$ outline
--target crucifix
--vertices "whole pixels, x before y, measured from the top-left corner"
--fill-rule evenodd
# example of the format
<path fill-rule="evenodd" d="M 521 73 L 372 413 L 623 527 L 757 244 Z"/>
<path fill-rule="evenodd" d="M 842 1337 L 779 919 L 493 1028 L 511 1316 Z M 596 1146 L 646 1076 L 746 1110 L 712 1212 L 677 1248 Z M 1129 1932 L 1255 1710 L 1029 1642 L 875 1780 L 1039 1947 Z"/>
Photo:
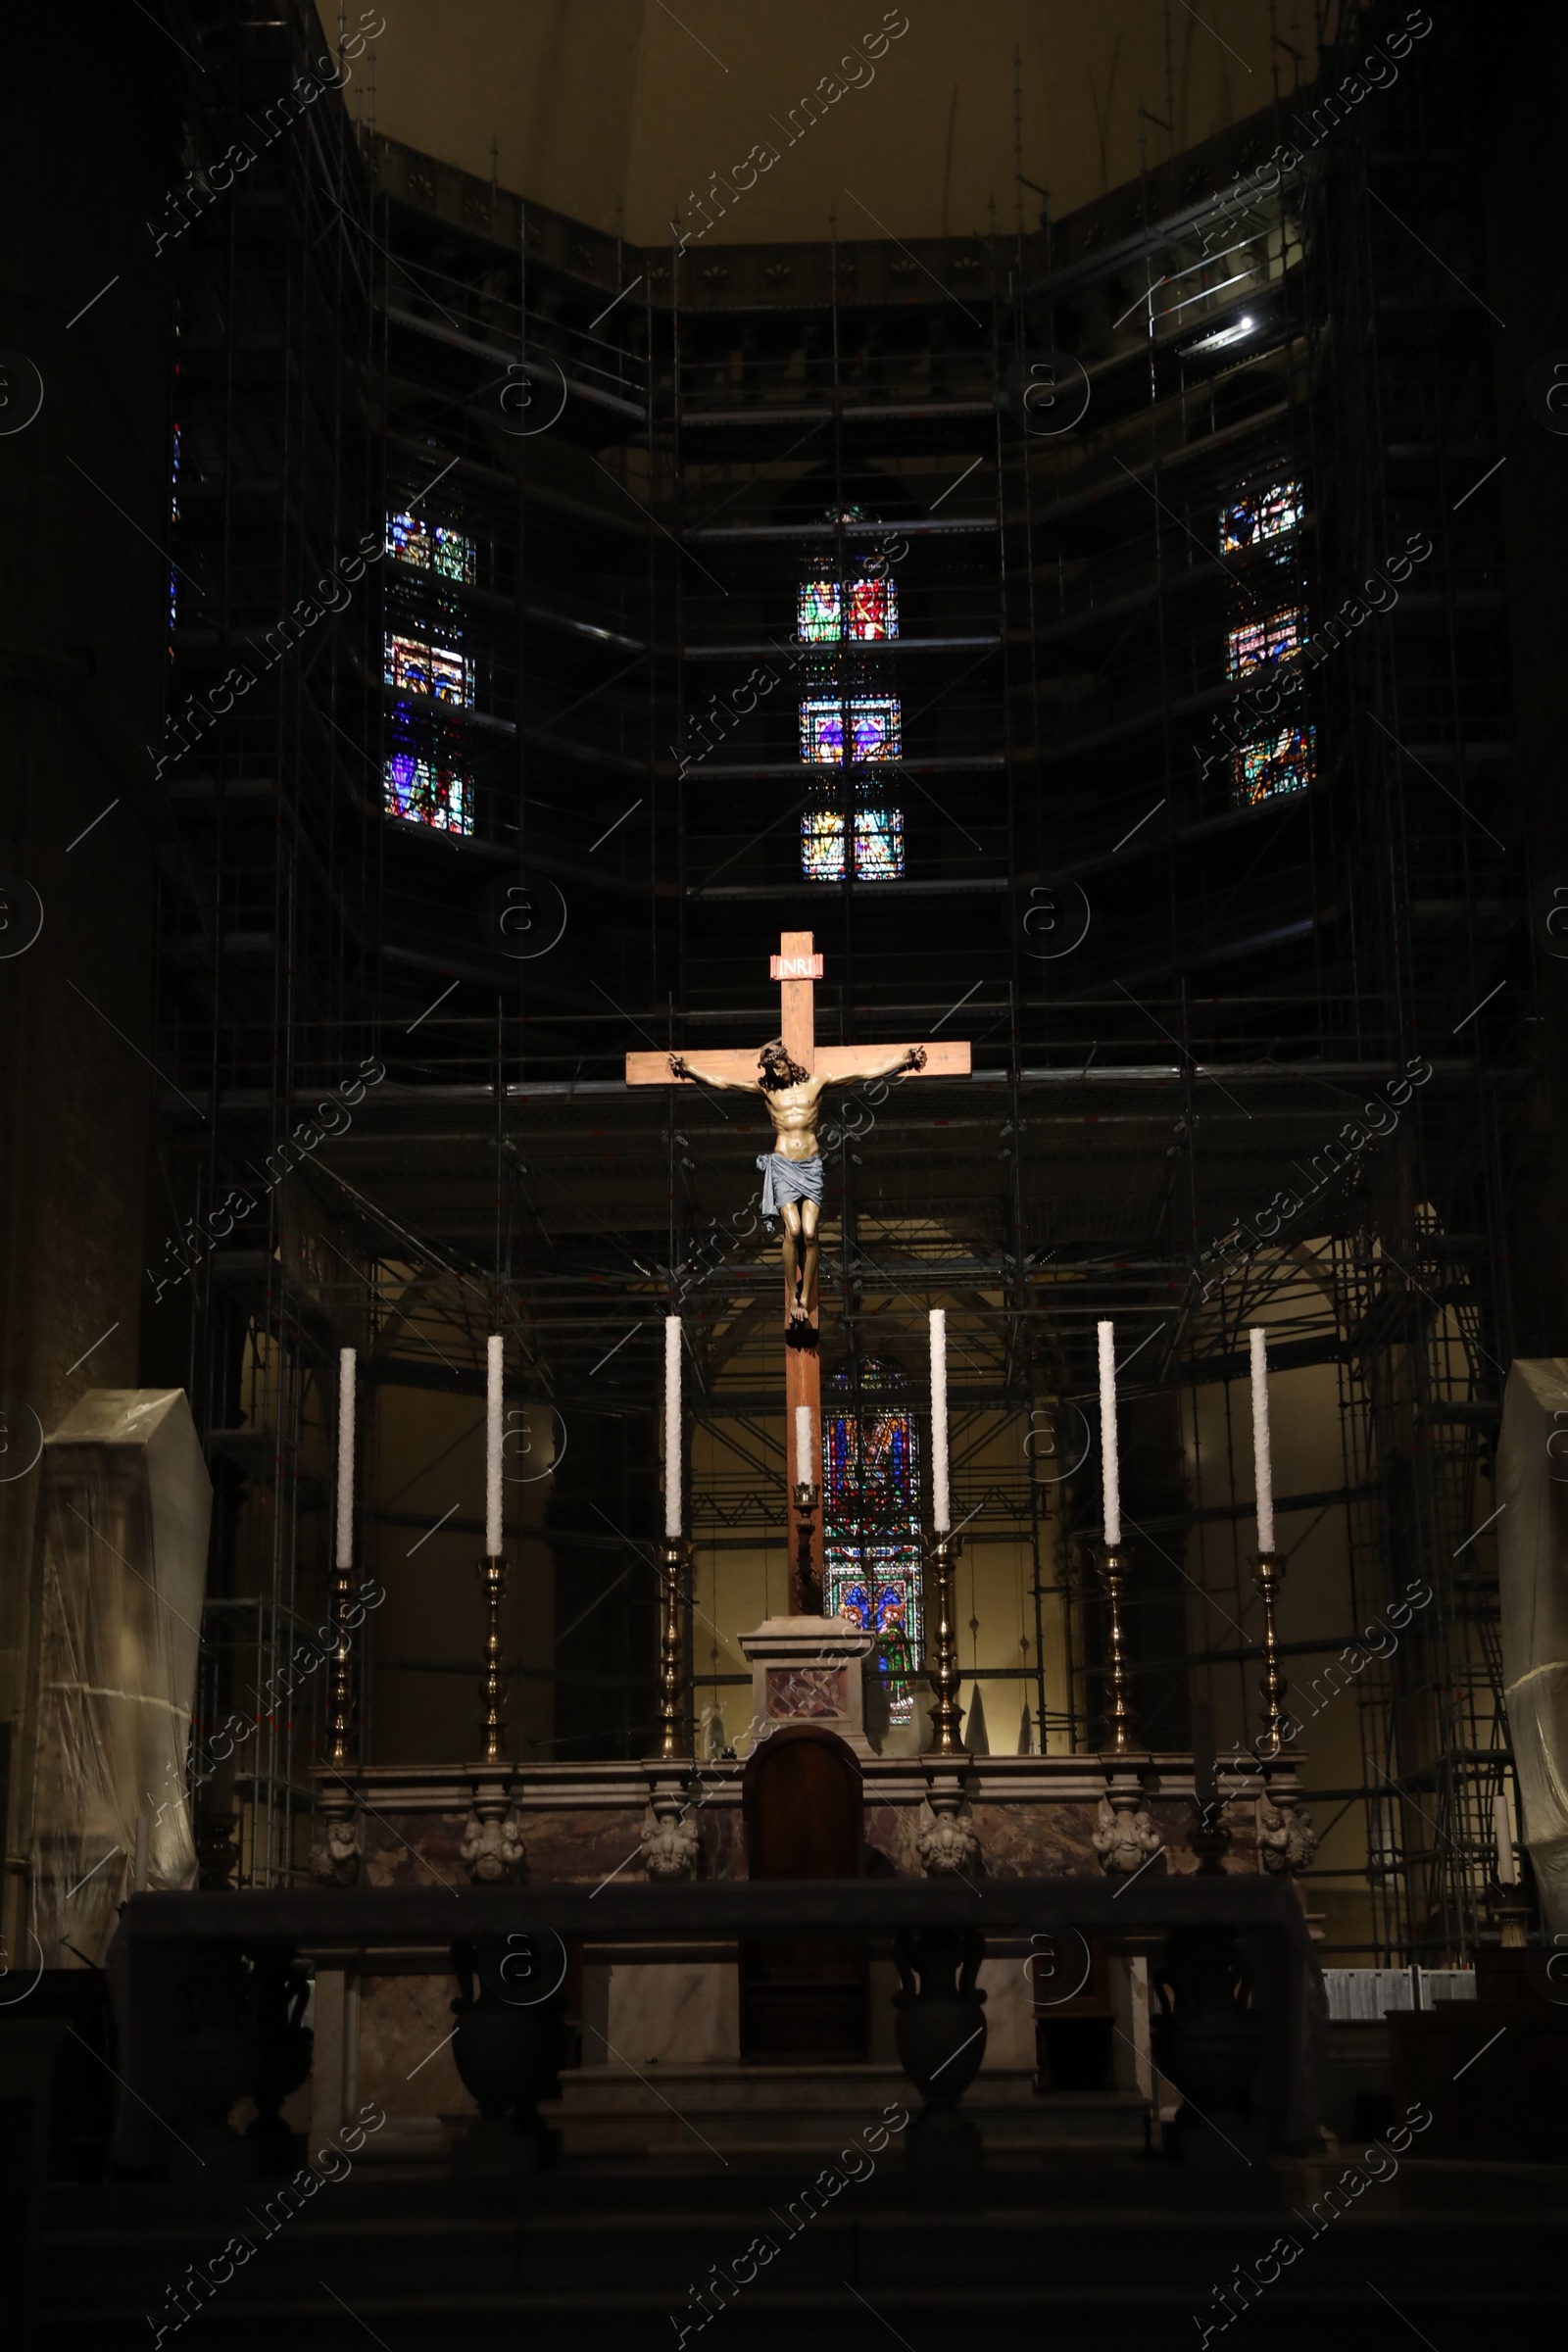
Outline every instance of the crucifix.
<path fill-rule="evenodd" d="M 823 1533 L 820 1499 L 823 1438 L 818 1346 L 817 1233 L 824 1185 L 815 1115 L 826 1087 L 903 1075 L 958 1076 L 971 1070 L 968 1041 L 872 1047 L 817 1047 L 814 1037 L 814 983 L 824 972 L 811 932 L 784 932 L 770 973 L 780 985 L 781 1033 L 759 1052 L 730 1050 L 692 1054 L 641 1052 L 626 1054 L 628 1086 L 699 1084 L 760 1096 L 774 1127 L 774 1151 L 761 1155 L 763 1217 L 783 1220 L 786 1450 L 798 1477 L 786 1479 L 792 1615 L 822 1614 Z M 801 1408 L 808 1413 L 809 1468 L 796 1454 Z"/>

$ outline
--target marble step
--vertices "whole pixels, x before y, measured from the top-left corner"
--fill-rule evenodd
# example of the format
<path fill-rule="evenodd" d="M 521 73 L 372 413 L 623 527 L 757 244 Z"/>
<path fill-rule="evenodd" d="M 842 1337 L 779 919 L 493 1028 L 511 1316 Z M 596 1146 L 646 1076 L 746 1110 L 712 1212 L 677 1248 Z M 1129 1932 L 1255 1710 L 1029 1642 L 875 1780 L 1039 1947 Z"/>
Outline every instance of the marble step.
<path fill-rule="evenodd" d="M 915 2207 L 886 2173 L 806 2221 L 790 2215 L 792 2175 L 731 2203 L 732 2180 L 688 2184 L 689 2205 L 654 2213 L 629 2179 L 529 2179 L 481 2216 L 449 2185 L 439 2197 L 388 2195 L 385 2181 L 342 2183 L 265 2240 L 232 2200 L 150 2189 L 82 2198 L 115 2222 L 51 2228 L 43 2247 L 47 2346 L 149 2342 L 148 2314 L 168 2314 L 167 2291 L 244 2226 L 257 2242 L 255 2257 L 179 2332 L 188 2340 L 245 2346 L 288 2340 L 291 2352 L 358 2338 L 344 2309 L 393 2351 L 500 2344 L 507 2325 L 530 2347 L 570 2344 L 580 2351 L 661 2339 L 695 2282 L 733 2273 L 759 2230 L 777 2248 L 742 2304 L 748 2346 L 784 2344 L 788 2316 L 848 2334 L 846 2281 L 911 2343 L 930 2344 L 939 2314 L 964 2326 L 1049 2321 L 1054 2346 L 1133 2344 L 1135 2320 L 1162 2331 L 1149 2341 L 1180 2340 L 1239 2261 L 1253 2264 L 1290 2221 L 1289 2209 L 1174 2211 L 1148 2202 L 1172 2167 L 1129 2166 L 1121 2194 L 1076 2214 L 1054 2210 L 1049 2195 L 1000 2211 L 975 2202 L 979 2183 L 948 2183 Z M 1366 2330 L 1371 2277 L 1418 2331 L 1443 2344 L 1467 2313 L 1479 2321 L 1490 2296 L 1511 2322 L 1544 2318 L 1560 2304 L 1561 2181 L 1556 2212 L 1353 2212 L 1313 2240 L 1266 2295 L 1265 2321 L 1274 2352 L 1312 2343 L 1312 2324 L 1333 2325 L 1348 2343 L 1389 2341 Z M 1540 2197 L 1540 2181 L 1511 2181 L 1507 2194 Z"/>
<path fill-rule="evenodd" d="M 564 2294 L 431 2294 L 417 2282 L 400 2290 L 381 2284 L 347 2297 L 325 2278 L 309 2292 L 208 2304 L 179 2332 L 180 2345 L 225 2345 L 232 2351 L 340 2352 L 364 2333 L 393 2352 L 627 2352 L 628 2345 L 678 2344 L 682 2323 L 698 2331 L 688 2292 L 608 2288 Z M 808 2340 L 830 2352 L 879 2336 L 871 2319 L 907 2345 L 966 2341 L 982 2330 L 1007 2342 L 1048 2336 L 1053 2352 L 1148 2352 L 1151 2345 L 1193 2342 L 1192 2293 L 1130 2273 L 1123 2259 L 1114 2278 L 1096 2287 L 1063 2289 L 1043 2276 L 1026 2285 L 997 2286 L 978 2277 L 913 2290 L 904 2280 L 862 2289 L 851 2277 L 808 2288 L 771 2288 L 759 2281 L 723 2311 L 732 2338 L 752 2352 L 796 2352 Z M 1446 2328 L 1459 2340 L 1546 2341 L 1561 2313 L 1555 2285 L 1448 2287 L 1430 2278 L 1397 2289 L 1398 2317 L 1430 2343 Z M 1326 2339 L 1349 2345 L 1385 2345 L 1388 2308 L 1357 2281 L 1308 2290 L 1276 2286 L 1265 2313 L 1270 2352 L 1321 2352 Z M 154 2341 L 145 2306 L 129 2301 L 114 2306 L 46 2310 L 35 2338 L 40 2347 L 75 2352 Z M 960 2242 L 949 2245 L 950 2265 L 972 2270 Z"/>
<path fill-rule="evenodd" d="M 425 2291 L 566 2293 L 587 2288 L 671 2287 L 731 2258 L 762 2230 L 777 2246 L 778 2285 L 821 2283 L 850 2273 L 870 2290 L 896 2284 L 940 2286 L 950 2276 L 952 2230 L 960 2230 L 971 2271 L 1001 2288 L 1047 2277 L 1064 2292 L 1106 2282 L 1136 2230 L 1138 2262 L 1124 2274 L 1197 2295 L 1240 2262 L 1255 2263 L 1283 2230 L 1300 2246 L 1298 2284 L 1352 2284 L 1370 2263 L 1392 2293 L 1441 2273 L 1450 2284 L 1481 2287 L 1502 2276 L 1521 2287 L 1560 2282 L 1561 2211 L 1521 2216 L 1354 2215 L 1317 2230 L 1285 2210 L 1175 2213 L 1130 2202 L 1062 2220 L 1048 2211 L 957 2213 L 944 2196 L 922 2215 L 876 2204 L 869 2188 L 816 2210 L 790 2207 L 801 2181 L 786 2175 L 763 2200 L 736 2212 L 698 2203 L 685 2213 L 654 2216 L 608 2212 L 591 2191 L 586 2209 L 474 2218 L 458 2211 L 413 2216 L 305 2212 L 267 2238 L 242 2210 L 204 2219 L 169 2215 L 142 2229 L 57 2230 L 46 2235 L 57 2300 L 117 2303 L 133 2291 L 161 2300 L 160 2284 L 176 2281 L 194 2261 L 204 2268 L 238 2230 L 255 2249 L 220 2301 L 298 2291 L 324 2274 L 347 2294 L 373 2292 L 400 2272 Z"/>
<path fill-rule="evenodd" d="M 662 2155 L 710 2144 L 725 2155 L 819 2151 L 830 2155 L 850 2145 L 873 2146 L 880 2132 L 892 2162 L 905 2139 L 899 2121 L 918 2112 L 918 2097 L 897 2066 L 809 2064 L 711 2066 L 591 2067 L 562 2075 L 562 2098 L 541 2104 L 540 2113 L 562 2135 L 566 2157 Z M 986 2149 L 1001 2153 L 1141 2150 L 1145 2145 L 1148 2102 L 1136 2093 L 1111 2090 L 1090 2093 L 1037 2092 L 1028 2069 L 985 2069 L 962 2098 L 960 2113 L 980 2132 Z"/>

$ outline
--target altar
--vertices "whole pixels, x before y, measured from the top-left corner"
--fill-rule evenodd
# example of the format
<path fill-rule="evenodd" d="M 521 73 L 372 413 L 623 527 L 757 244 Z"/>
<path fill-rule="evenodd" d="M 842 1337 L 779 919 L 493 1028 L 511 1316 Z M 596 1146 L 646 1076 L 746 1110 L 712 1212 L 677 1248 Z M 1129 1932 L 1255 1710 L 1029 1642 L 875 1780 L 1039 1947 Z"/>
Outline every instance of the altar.
<path fill-rule="evenodd" d="M 570 2152 L 655 2153 L 669 2144 L 670 2071 L 680 2072 L 682 2114 L 717 2099 L 741 2143 L 826 2132 L 856 2077 L 894 2068 L 896 1964 L 887 1941 L 869 1959 L 869 2030 L 862 2057 L 829 2066 L 808 2057 L 747 2087 L 738 1944 L 705 1933 L 703 1898 L 710 1889 L 749 1887 L 742 1762 L 713 1760 L 677 1770 L 654 1760 L 484 1772 L 367 1766 L 352 1776 L 348 1888 L 365 1898 L 421 1899 L 489 1888 L 526 1928 L 557 1888 L 579 1896 L 588 1925 L 566 1985 L 575 2062 L 551 2112 Z M 1140 1907 L 1122 1898 L 1208 1877 L 1289 1892 L 1266 1830 L 1295 1799 L 1295 1769 L 1227 1770 L 1223 1856 L 1193 1842 L 1202 1805 L 1190 1755 L 1151 1754 L 1110 1769 L 1100 1756 L 984 1757 L 951 1765 L 868 1755 L 862 1759 L 865 1886 L 956 1889 L 984 1947 L 976 1984 L 986 1995 L 984 2057 L 966 2101 L 997 2147 L 1137 2144 L 1162 2104 L 1151 2052 L 1152 1980 L 1165 1939 L 1134 1926 Z M 339 1932 L 356 1915 L 351 1893 L 330 1904 L 338 1934 L 306 1939 L 314 1962 L 317 2051 L 311 2099 L 313 2133 L 372 2096 L 388 2115 L 376 2161 L 436 2162 L 460 2142 L 474 2108 L 452 2052 L 454 1917 L 436 1940 L 383 1945 Z M 592 1922 L 612 1891 L 643 1883 L 697 1897 L 692 1924 L 659 1946 L 599 1943 Z M 1109 1905 L 1098 1936 L 996 1926 L 1000 1897 L 1043 1885 Z M 1052 2080 L 1052 2028 L 1089 2017 L 1104 2020 L 1105 2067 L 1089 2084 Z M 474 1853 L 479 1794 L 503 1807 L 511 1863 L 488 1878 Z M 1132 1836 L 1145 1847 L 1133 1872 L 1116 1869 Z M 961 1833 L 959 1865 L 944 1822 Z"/>
<path fill-rule="evenodd" d="M 682 1317 L 664 1316 L 658 1739 L 641 1759 L 522 1762 L 509 1752 L 502 1607 L 508 1577 L 500 1500 L 503 1340 L 488 1343 L 485 1699 L 474 1760 L 451 1767 L 365 1764 L 356 1757 L 355 1657 L 346 1609 L 333 1666 L 330 1756 L 319 1772 L 313 1868 L 322 1906 L 298 1932 L 314 1973 L 313 2132 L 327 2133 L 368 2094 L 387 2115 L 375 2161 L 444 2161 L 484 2103 L 472 2019 L 513 1998 L 493 1981 L 475 1996 L 476 1951 L 459 1926 L 476 1896 L 528 1947 L 556 1905 L 576 1922 L 548 1995 L 561 2036 L 540 2117 L 569 2154 L 649 2154 L 683 2146 L 700 2114 L 717 2115 L 736 2145 L 767 2145 L 836 2128 L 845 2103 L 900 2063 L 907 2006 L 950 1999 L 970 2058 L 942 2088 L 968 2096 L 991 2143 L 1024 2150 L 1143 2138 L 1181 2104 L 1156 2061 L 1161 2008 L 1218 1998 L 1246 2041 L 1244 1972 L 1224 1936 L 1152 1932 L 1139 1921 L 1185 1886 L 1211 1904 L 1229 1887 L 1305 1922 L 1291 1883 L 1315 1847 L 1289 1749 L 1274 1617 L 1281 1569 L 1273 1550 L 1265 1364 L 1253 1344 L 1265 1734 L 1253 1751 L 1219 1760 L 1205 1725 L 1195 1754 L 1146 1745 L 1135 1718 L 1123 1621 L 1132 1561 L 1121 1533 L 1114 1330 L 1100 1325 L 1102 1541 L 1094 1554 L 1106 1630 L 1097 1752 L 993 1755 L 966 1746 L 957 1656 L 956 1571 L 964 1541 L 951 1497 L 946 1313 L 929 1311 L 930 1481 L 919 1595 L 926 1655 L 914 1661 L 919 1753 L 882 1752 L 867 1732 L 866 1690 L 878 1667 L 879 1627 L 865 1615 L 824 1613 L 824 1457 L 815 1214 L 823 1190 L 813 1123 L 823 1087 L 851 1076 L 918 1077 L 933 1060 L 922 1047 L 817 1050 L 811 989 L 823 966 L 809 934 L 785 934 L 771 968 L 781 987 L 782 1035 L 758 1054 L 628 1054 L 629 1084 L 737 1089 L 768 1099 L 785 1221 L 780 1394 L 787 1407 L 789 1608 L 734 1635 L 751 1674 L 749 1720 L 717 1756 L 698 1757 L 691 1647 L 692 1578 Z M 345 1360 L 339 1439 L 338 1592 L 345 1601 L 353 1576 L 354 1374 Z M 795 1935 L 790 1900 L 834 1887 L 845 1918 L 878 1918 L 870 1936 Z M 875 1909 L 875 1891 L 938 1903 L 942 1935 L 892 1932 Z M 607 1932 L 638 1886 L 662 1889 L 656 1938 Z M 940 1049 L 944 1068 L 967 1068 L 967 1044 Z M 385 1924 L 433 1917 L 433 1937 Z M 736 1935 L 748 1915 L 768 1920 L 767 1936 Z"/>
<path fill-rule="evenodd" d="M 162 2126 L 172 2169 L 242 2172 L 258 2153 L 221 2117 L 247 2091 L 274 2115 L 291 2081 L 302 2085 L 286 2112 L 321 2147 L 357 2116 L 379 2115 L 365 2162 L 425 2172 L 500 2158 L 503 2170 L 575 2154 L 683 2158 L 704 2171 L 738 2154 L 836 2145 L 850 2108 L 860 2123 L 895 2100 L 907 2128 L 906 2158 L 970 2161 L 1142 2153 L 1157 2134 L 1194 2162 L 1311 2144 L 1316 1962 L 1296 1890 L 1279 1875 L 1184 1871 L 1118 1886 L 1101 1876 L 1000 1877 L 978 1893 L 954 1879 L 763 1884 L 733 1879 L 687 1886 L 563 1879 L 515 1887 L 399 1883 L 343 1889 L 132 1897 L 124 1918 L 128 2082 L 162 2069 Z M 781 1935 L 808 1942 L 852 1937 L 871 1953 L 880 2012 L 871 2048 L 858 2064 L 750 2064 L 736 2058 L 720 1980 L 738 1946 Z M 1058 2003 L 1066 2027 L 1087 1956 L 1109 1947 L 1120 1966 L 1091 1988 L 1114 2056 L 1101 2078 L 1074 2075 L 1072 2034 L 1053 2045 L 1030 2013 Z M 502 1945 L 526 1949 L 528 1971 L 556 1951 L 528 1998 L 501 1999 L 483 1954 Z M 279 1962 L 315 1971 L 314 2035 L 285 2011 Z M 1232 1951 L 1240 1938 L 1248 1950 L 1248 2003 L 1237 2008 Z M 1158 1974 L 1170 2013 L 1148 2032 L 1150 1981 Z M 258 2039 L 259 1994 L 277 1984 L 276 2011 Z M 267 1978 L 244 1983 L 243 1954 L 266 1960 Z M 700 2119 L 727 2118 L 716 2142 Z"/>

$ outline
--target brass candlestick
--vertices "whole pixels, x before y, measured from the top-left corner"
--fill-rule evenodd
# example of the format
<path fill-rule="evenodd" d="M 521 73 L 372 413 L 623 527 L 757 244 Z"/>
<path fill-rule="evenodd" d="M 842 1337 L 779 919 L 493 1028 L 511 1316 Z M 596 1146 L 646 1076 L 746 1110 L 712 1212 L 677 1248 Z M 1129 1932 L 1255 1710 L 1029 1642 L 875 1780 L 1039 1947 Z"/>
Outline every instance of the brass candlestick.
<path fill-rule="evenodd" d="M 688 1680 L 686 1670 L 686 1614 L 691 1563 L 691 1547 L 683 1537 L 665 1537 L 661 1545 L 661 1733 L 658 1753 L 661 1761 L 689 1760 L 692 1751 L 688 1735 Z"/>
<path fill-rule="evenodd" d="M 1285 1719 L 1284 1700 L 1289 1687 L 1280 1670 L 1276 1639 L 1275 1608 L 1284 1578 L 1284 1565 L 1276 1551 L 1260 1550 L 1255 1556 L 1252 1571 L 1253 1583 L 1262 1600 L 1264 1617 L 1264 1674 L 1259 1688 L 1264 1703 L 1264 1735 L 1274 1757 L 1279 1754 L 1281 1727 Z"/>
<path fill-rule="evenodd" d="M 332 1655 L 328 1715 L 328 1763 L 341 1771 L 354 1761 L 354 1701 L 352 1646 L 347 1621 L 352 1595 L 352 1567 L 341 1563 L 336 1568 L 332 1592 L 332 1621 L 337 1639 Z"/>
<path fill-rule="evenodd" d="M 935 1667 L 931 1678 L 937 1701 L 929 1711 L 932 1727 L 932 1741 L 926 1755 L 968 1759 L 960 1736 L 961 1710 L 958 1704 L 959 1674 L 956 1644 L 953 1622 L 954 1608 L 953 1568 L 960 1546 L 958 1538 L 943 1530 L 937 1537 L 932 1553 L 936 1569 Z"/>
<path fill-rule="evenodd" d="M 1257 1813 L 1257 1847 L 1263 1870 L 1293 1876 L 1311 1866 L 1319 1842 L 1309 1815 L 1298 1803 L 1293 1768 L 1280 1764 L 1285 1727 L 1290 1722 L 1284 1704 L 1289 1685 L 1280 1670 L 1274 1614 L 1284 1576 L 1284 1562 L 1273 1550 L 1258 1550 L 1251 1574 L 1264 1607 L 1263 1657 L 1265 1670 L 1259 1688 L 1264 1706 L 1264 1732 L 1258 1742 L 1262 1787 Z"/>
<path fill-rule="evenodd" d="M 481 1691 L 484 1709 L 481 1719 L 482 1756 L 486 1763 L 500 1763 L 504 1758 L 507 1727 L 506 1693 L 503 1666 L 502 1611 L 506 1581 L 506 1559 L 501 1553 L 482 1557 L 477 1565 L 487 1603 L 487 1628 L 484 1656 L 484 1681 Z"/>
<path fill-rule="evenodd" d="M 794 1575 L 794 1599 L 800 1604 L 791 1613 L 818 1617 L 823 1613 L 823 1596 L 812 1559 L 812 1541 L 814 1517 L 820 1498 L 820 1487 L 808 1482 L 797 1482 L 793 1489 L 793 1500 L 797 1518 L 797 1560 Z"/>
<path fill-rule="evenodd" d="M 1096 1554 L 1097 1567 L 1108 1601 L 1107 1653 L 1107 1726 L 1109 1737 L 1104 1752 L 1119 1756 L 1136 1752 L 1132 1711 L 1128 1696 L 1124 1632 L 1121 1615 L 1121 1591 L 1131 1563 L 1127 1546 L 1101 1544 Z"/>
<path fill-rule="evenodd" d="M 1528 1932 L 1531 1924 L 1533 1907 L 1527 1889 L 1519 1883 L 1507 1884 L 1494 1881 L 1486 1895 L 1486 1907 L 1490 1922 L 1498 1929 L 1502 1949 L 1524 1949 L 1528 1947 Z"/>

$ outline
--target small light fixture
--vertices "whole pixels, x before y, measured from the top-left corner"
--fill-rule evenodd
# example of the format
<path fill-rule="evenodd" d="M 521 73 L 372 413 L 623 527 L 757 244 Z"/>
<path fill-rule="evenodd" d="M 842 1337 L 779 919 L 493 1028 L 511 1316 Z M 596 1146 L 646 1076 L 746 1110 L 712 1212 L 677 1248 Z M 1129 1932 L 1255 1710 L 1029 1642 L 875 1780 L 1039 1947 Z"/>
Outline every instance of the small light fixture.
<path fill-rule="evenodd" d="M 1232 325 L 1216 331 L 1186 346 L 1182 356 L 1212 353 L 1232 346 L 1244 339 L 1254 331 L 1255 321 L 1249 314 Z"/>

